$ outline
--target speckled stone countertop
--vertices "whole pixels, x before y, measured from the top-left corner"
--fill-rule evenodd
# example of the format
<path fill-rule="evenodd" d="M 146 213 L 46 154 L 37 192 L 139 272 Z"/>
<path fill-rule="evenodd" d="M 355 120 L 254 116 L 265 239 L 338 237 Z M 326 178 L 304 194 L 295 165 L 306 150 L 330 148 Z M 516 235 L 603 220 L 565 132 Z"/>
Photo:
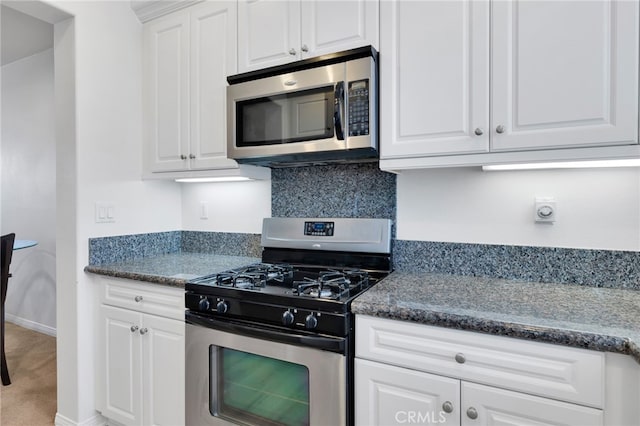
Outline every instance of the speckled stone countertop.
<path fill-rule="evenodd" d="M 86 272 L 121 278 L 143 281 L 171 286 L 184 287 L 186 281 L 197 277 L 251 264 L 260 262 L 260 258 L 240 256 L 233 256 L 185 252 L 152 256 L 139 259 L 101 265 L 91 265 L 84 267 Z"/>
<path fill-rule="evenodd" d="M 355 300 L 352 305 L 353 313 L 506 336 L 521 338 L 594 350 L 614 352 L 631 355 L 640 363 L 640 291 L 625 289 L 590 287 L 568 284 L 535 283 L 500 279 L 425 273 L 394 272 Z"/>

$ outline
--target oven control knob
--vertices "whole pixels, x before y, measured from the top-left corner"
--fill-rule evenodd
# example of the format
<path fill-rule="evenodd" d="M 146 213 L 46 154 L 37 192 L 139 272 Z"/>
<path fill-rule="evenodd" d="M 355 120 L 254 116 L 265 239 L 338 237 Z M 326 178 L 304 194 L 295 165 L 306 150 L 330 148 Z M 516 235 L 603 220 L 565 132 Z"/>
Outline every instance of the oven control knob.
<path fill-rule="evenodd" d="M 318 322 L 317 317 L 312 314 L 309 314 L 305 319 L 305 326 L 306 328 L 311 330 L 316 328 L 318 324 Z"/>
<path fill-rule="evenodd" d="M 285 311 L 282 316 L 282 322 L 283 324 L 288 326 L 293 324 L 295 320 L 295 318 L 293 313 L 289 311 Z"/>
<path fill-rule="evenodd" d="M 218 302 L 216 306 L 216 311 L 220 314 L 222 314 L 227 313 L 228 309 L 228 303 L 222 300 Z"/>
<path fill-rule="evenodd" d="M 201 311 L 208 311 L 210 307 L 210 305 L 209 301 L 207 297 L 201 297 L 198 304 L 198 309 Z"/>

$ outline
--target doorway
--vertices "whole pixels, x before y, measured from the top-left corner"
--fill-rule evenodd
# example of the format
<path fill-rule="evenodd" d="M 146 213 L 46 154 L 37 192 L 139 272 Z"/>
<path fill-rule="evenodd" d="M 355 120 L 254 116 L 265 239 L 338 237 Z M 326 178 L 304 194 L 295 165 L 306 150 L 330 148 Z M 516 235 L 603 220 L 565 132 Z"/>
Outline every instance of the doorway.
<path fill-rule="evenodd" d="M 57 288 L 60 260 L 57 252 L 60 224 L 70 222 L 59 218 L 59 182 L 60 162 L 57 154 L 61 148 L 60 138 L 61 118 L 59 94 L 60 90 L 59 62 L 69 62 L 68 55 L 58 55 L 54 42 L 57 22 L 70 21 L 71 16 L 44 3 L 7 1 L 0 5 L 2 57 L 1 119 L 0 172 L 0 227 L 3 234 L 14 232 L 17 239 L 38 241 L 36 246 L 14 252 L 4 314 L 7 321 L 5 340 L 9 373 L 12 383 L 1 390 L 2 409 L 0 413 L 0 424 L 11 425 L 13 420 L 21 424 L 54 424 L 57 408 L 56 354 L 57 350 L 56 335 L 60 335 L 57 323 Z M 66 115 L 73 115 L 73 110 L 65 111 Z M 62 92 L 63 99 L 71 95 Z"/>

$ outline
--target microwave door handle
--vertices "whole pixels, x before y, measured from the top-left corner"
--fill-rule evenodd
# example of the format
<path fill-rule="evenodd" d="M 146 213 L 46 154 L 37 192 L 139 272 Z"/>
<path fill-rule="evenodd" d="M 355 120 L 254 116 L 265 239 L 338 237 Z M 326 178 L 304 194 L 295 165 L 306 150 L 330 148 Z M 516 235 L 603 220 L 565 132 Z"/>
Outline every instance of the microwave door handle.
<path fill-rule="evenodd" d="M 336 138 L 339 140 L 344 140 L 344 82 L 338 82 L 335 87 L 334 100 L 334 123 Z"/>

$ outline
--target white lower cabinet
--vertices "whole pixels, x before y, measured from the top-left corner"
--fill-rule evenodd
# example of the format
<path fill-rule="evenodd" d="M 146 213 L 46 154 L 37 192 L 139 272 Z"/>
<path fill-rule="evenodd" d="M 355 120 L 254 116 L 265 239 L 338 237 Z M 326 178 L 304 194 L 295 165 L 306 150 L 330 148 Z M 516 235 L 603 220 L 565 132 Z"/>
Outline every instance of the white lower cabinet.
<path fill-rule="evenodd" d="M 603 425 L 603 411 L 601 410 L 530 395 L 472 383 L 462 382 L 461 390 L 462 408 L 461 424 L 466 426 L 481 425 L 512 425 L 531 426 L 544 424 L 549 425 Z"/>
<path fill-rule="evenodd" d="M 356 405 L 355 414 L 356 425 L 440 424 L 473 426 L 484 425 L 599 425 L 610 424 L 605 419 L 605 357 L 603 353 L 501 337 L 377 318 L 358 316 L 356 322 L 355 396 Z M 632 417 L 613 412 L 610 419 L 621 420 Z"/>
<path fill-rule="evenodd" d="M 460 381 L 450 378 L 361 359 L 355 359 L 355 370 L 356 425 L 364 425 L 436 424 L 455 425 L 460 425 Z"/>
<path fill-rule="evenodd" d="M 538 425 L 542 424 L 565 425 L 603 425 L 603 414 L 602 410 L 477 384 L 441 376 L 360 359 L 355 360 L 356 381 L 356 424 L 361 425 L 435 424 L 450 425 Z"/>
<path fill-rule="evenodd" d="M 117 280 L 105 280 L 101 295 L 97 334 L 96 407 L 104 417 L 125 425 L 182 425 L 185 421 L 184 403 L 185 389 L 185 376 L 184 341 L 185 337 L 183 289 L 147 285 Z M 169 303 L 177 301 L 172 310 Z"/>

